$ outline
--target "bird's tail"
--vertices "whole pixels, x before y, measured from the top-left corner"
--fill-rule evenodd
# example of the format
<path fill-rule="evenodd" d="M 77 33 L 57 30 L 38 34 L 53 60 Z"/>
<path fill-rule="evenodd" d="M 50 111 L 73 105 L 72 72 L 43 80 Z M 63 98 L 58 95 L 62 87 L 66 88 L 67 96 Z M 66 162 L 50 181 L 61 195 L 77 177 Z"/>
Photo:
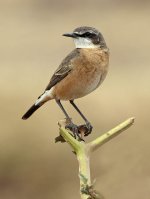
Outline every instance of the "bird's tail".
<path fill-rule="evenodd" d="M 52 99 L 53 99 L 53 97 L 51 93 L 53 91 L 49 90 L 49 91 L 46 90 L 43 94 L 39 96 L 34 105 L 32 105 L 28 111 L 23 115 L 22 119 L 25 120 L 27 119 L 39 108 L 46 102 Z"/>
<path fill-rule="evenodd" d="M 34 105 L 36 104 L 32 105 L 28 111 L 22 116 L 22 119 L 25 120 L 29 118 L 38 108 L 40 108 L 41 105 Z"/>

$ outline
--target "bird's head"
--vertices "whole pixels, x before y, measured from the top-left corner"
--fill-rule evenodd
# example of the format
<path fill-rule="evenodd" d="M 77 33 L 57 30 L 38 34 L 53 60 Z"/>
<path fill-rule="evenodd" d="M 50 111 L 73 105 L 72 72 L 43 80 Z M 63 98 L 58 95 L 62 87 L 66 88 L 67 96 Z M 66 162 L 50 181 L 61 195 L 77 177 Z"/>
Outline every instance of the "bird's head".
<path fill-rule="evenodd" d="M 91 27 L 83 26 L 81 27 L 79 27 L 75 29 L 72 33 L 67 33 L 63 34 L 63 36 L 70 37 L 71 37 L 75 40 L 74 41 L 76 48 L 105 48 L 106 46 L 105 40 L 104 39 L 101 33 L 96 29 Z"/>

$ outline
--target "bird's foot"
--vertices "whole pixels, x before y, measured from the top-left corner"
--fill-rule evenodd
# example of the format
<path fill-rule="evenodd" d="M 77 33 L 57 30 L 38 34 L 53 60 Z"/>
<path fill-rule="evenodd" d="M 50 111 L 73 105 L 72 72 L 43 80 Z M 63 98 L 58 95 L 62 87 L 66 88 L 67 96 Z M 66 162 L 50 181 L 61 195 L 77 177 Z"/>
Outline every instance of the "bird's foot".
<path fill-rule="evenodd" d="M 92 126 L 88 121 L 86 124 L 78 126 L 79 131 L 80 131 L 84 132 L 84 136 L 88 136 L 92 131 L 93 127 Z"/>
<path fill-rule="evenodd" d="M 74 138 L 79 140 L 80 141 L 84 141 L 82 138 L 81 136 L 80 138 L 78 126 L 75 124 L 71 122 L 64 127 L 67 129 L 68 129 L 73 132 L 73 134 Z"/>

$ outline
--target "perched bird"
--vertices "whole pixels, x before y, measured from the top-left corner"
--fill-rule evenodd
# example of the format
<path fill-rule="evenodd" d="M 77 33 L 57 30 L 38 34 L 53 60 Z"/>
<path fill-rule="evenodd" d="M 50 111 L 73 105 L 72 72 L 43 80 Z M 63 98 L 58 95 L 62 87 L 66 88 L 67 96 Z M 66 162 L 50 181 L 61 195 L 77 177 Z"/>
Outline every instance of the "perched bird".
<path fill-rule="evenodd" d="M 108 70 L 109 58 L 109 50 L 101 33 L 96 29 L 91 27 L 84 26 L 76 28 L 72 33 L 63 34 L 63 36 L 74 38 L 73 39 L 76 47 L 62 62 L 58 68 L 53 75 L 50 81 L 43 94 L 40 95 L 36 101 L 27 112 L 23 115 L 22 119 L 26 120 L 39 108 L 46 102 L 50 100 L 55 99 L 57 103 L 65 115 L 70 124 L 66 126 L 74 131 L 74 135 L 78 135 L 78 127 L 74 124 L 62 105 L 60 101 L 65 100 L 69 101 L 84 120 L 87 131 L 85 135 L 87 135 L 92 132 L 92 127 L 90 123 L 77 107 L 74 102 L 75 99 L 83 97 L 98 88 L 105 78 Z"/>

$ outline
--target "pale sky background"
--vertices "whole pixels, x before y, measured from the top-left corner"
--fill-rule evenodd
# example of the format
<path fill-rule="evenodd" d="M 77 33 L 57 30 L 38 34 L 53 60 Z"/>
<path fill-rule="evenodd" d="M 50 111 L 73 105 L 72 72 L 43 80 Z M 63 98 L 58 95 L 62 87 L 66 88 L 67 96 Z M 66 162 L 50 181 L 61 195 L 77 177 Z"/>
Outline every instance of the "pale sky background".
<path fill-rule="evenodd" d="M 94 127 L 93 132 L 85 141 L 90 141 L 118 124 L 128 118 L 134 116 L 136 120 L 135 124 L 129 129 L 118 137 L 109 142 L 98 151 L 93 154 L 91 161 L 91 170 L 92 178 L 96 180 L 96 189 L 104 195 L 106 199 L 150 199 L 150 124 L 149 120 L 150 116 L 150 57 L 149 53 L 150 45 L 150 1 L 137 1 L 87 0 L 77 1 L 65 0 L 61 1 L 43 0 L 0 0 L 0 89 L 1 93 L 0 114 L 0 198 L 5 199 L 39 199 L 60 198 L 65 199 L 69 198 L 74 199 L 80 198 L 79 193 L 78 165 L 75 157 L 67 144 L 55 144 L 54 140 L 58 133 L 58 127 L 57 122 L 65 117 L 54 101 L 49 102 L 38 111 L 28 121 L 22 121 L 21 117 L 26 110 L 30 107 L 45 88 L 48 83 L 51 76 L 62 60 L 74 47 L 72 40 L 61 36 L 63 33 L 68 32 L 79 26 L 86 25 L 95 27 L 101 31 L 110 49 L 110 67 L 108 75 L 102 86 L 91 94 L 81 99 L 76 100 L 77 104 L 91 122 Z M 71 107 L 69 103 L 63 102 L 64 105 L 76 123 L 84 123 Z"/>

